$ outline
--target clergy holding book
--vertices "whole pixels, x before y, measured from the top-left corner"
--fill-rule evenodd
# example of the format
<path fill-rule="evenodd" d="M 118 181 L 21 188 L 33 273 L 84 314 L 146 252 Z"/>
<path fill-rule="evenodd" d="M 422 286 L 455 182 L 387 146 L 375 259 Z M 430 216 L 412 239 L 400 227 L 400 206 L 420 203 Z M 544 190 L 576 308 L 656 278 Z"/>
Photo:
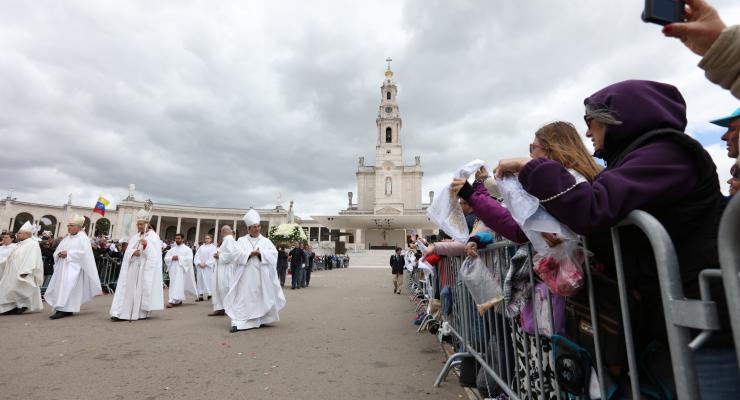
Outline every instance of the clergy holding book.
<path fill-rule="evenodd" d="M 213 272 L 216 264 L 216 260 L 213 256 L 217 249 L 213 242 L 211 235 L 205 235 L 205 243 L 198 248 L 194 258 L 194 263 L 196 274 L 196 286 L 198 294 L 198 299 L 195 301 L 203 301 L 205 296 L 210 300 L 212 296 L 213 278 Z"/>
<path fill-rule="evenodd" d="M 184 244 L 184 236 L 181 232 L 175 235 L 175 245 L 166 254 L 164 260 L 170 280 L 168 294 L 170 298 L 166 308 L 171 308 L 182 304 L 186 297 L 187 293 L 197 297 L 197 293 L 193 267 L 193 253 L 191 248 Z"/>
<path fill-rule="evenodd" d="M 228 225 L 224 225 L 221 229 L 219 235 L 222 239 L 221 245 L 213 256 L 217 261 L 212 279 L 212 288 L 213 286 L 212 296 L 213 312 L 209 313 L 208 316 L 221 316 L 225 315 L 224 306 L 224 299 L 233 286 L 234 269 L 236 268 L 236 262 L 240 254 L 240 250 L 233 236 L 232 228 Z"/>
<path fill-rule="evenodd" d="M 57 319 L 67 317 L 79 312 L 81 305 L 90 302 L 96 295 L 102 295 L 102 290 L 97 270 L 90 240 L 82 228 L 86 219 L 78 215 L 74 215 L 67 226 L 69 234 L 64 237 L 53 254 L 54 262 L 54 271 L 44 296 L 47 303 L 52 307 L 55 312 L 50 318 Z"/>
<path fill-rule="evenodd" d="M 136 216 L 136 223 L 137 231 L 130 239 L 122 261 L 119 277 L 110 312 L 112 321 L 147 319 L 152 311 L 164 309 L 162 266 L 162 249 L 159 237 L 149 223 L 150 215 L 148 211 L 141 209 Z"/>

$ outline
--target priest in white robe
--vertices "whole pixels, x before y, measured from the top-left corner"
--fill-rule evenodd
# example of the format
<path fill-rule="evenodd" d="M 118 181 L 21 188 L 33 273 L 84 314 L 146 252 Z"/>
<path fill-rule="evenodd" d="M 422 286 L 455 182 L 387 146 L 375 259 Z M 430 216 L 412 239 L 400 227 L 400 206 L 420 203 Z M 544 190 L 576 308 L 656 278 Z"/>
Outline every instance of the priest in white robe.
<path fill-rule="evenodd" d="M 231 318 L 231 332 L 235 332 L 259 327 L 279 320 L 279 312 L 285 305 L 286 301 L 276 273 L 277 251 L 272 242 L 260 234 L 260 215 L 251 208 L 244 217 L 249 234 L 238 239 L 237 244 L 241 252 L 238 258 L 232 285 L 223 302 L 226 314 Z"/>
<path fill-rule="evenodd" d="M 209 313 L 208 316 L 221 316 L 225 315 L 223 302 L 225 298 L 232 286 L 234 271 L 236 267 L 236 262 L 241 253 L 236 241 L 233 236 L 233 231 L 229 225 L 224 225 L 219 232 L 222 239 L 221 245 L 213 256 L 217 260 L 213 275 L 212 288 L 212 296 L 213 312 Z"/>
<path fill-rule="evenodd" d="M 137 213 L 136 222 L 137 231 L 130 239 L 122 261 L 119 277 L 110 312 L 112 321 L 147 319 L 153 311 L 164 309 L 161 242 L 159 237 L 149 224 L 150 215 L 147 211 L 141 210 Z"/>
<path fill-rule="evenodd" d="M 33 227 L 30 223 L 26 222 L 17 233 L 18 244 L 6 260 L 5 271 L 0 282 L 0 314 L 21 314 L 27 311 L 35 312 L 43 310 L 40 288 L 44 281 L 42 256 L 38 242 L 32 238 Z"/>
<path fill-rule="evenodd" d="M 81 305 L 90 302 L 96 295 L 102 295 L 102 290 L 92 249 L 89 238 L 82 229 L 85 221 L 84 217 L 75 214 L 68 225 L 68 235 L 63 238 L 54 253 L 54 271 L 44 296 L 45 300 L 55 312 L 50 318 L 55 319 L 63 318 L 79 312 Z"/>
<path fill-rule="evenodd" d="M 170 308 L 181 305 L 186 298 L 187 292 L 197 297 L 196 285 L 193 270 L 193 253 L 191 248 L 184 244 L 184 234 L 178 233 L 175 237 L 175 246 L 171 247 L 167 252 L 164 259 L 169 275 L 169 287 L 168 294 L 169 300 L 166 308 Z"/>
<path fill-rule="evenodd" d="M 205 295 L 209 301 L 212 297 L 213 277 L 213 271 L 217 260 L 213 256 L 217 250 L 217 249 L 213 242 L 211 235 L 205 235 L 205 243 L 198 248 L 194 258 L 194 263 L 196 274 L 196 286 L 198 297 L 197 301 L 203 301 Z"/>
<path fill-rule="evenodd" d="M 3 273 L 5 269 L 6 260 L 12 251 L 16 248 L 17 244 L 13 242 L 13 235 L 9 232 L 3 231 L 0 235 L 0 279 L 2 279 Z"/>

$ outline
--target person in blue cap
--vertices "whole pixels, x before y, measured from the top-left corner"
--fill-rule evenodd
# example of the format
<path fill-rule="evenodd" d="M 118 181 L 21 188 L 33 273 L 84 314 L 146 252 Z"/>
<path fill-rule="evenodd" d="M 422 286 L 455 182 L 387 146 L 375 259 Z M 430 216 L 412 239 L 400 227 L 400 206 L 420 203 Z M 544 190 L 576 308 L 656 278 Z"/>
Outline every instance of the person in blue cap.
<path fill-rule="evenodd" d="M 737 158 L 739 153 L 738 148 L 738 139 L 740 135 L 740 107 L 731 114 L 725 117 L 711 121 L 711 123 L 722 127 L 726 127 L 727 131 L 722 135 L 721 139 L 727 143 L 728 157 L 733 158 Z"/>

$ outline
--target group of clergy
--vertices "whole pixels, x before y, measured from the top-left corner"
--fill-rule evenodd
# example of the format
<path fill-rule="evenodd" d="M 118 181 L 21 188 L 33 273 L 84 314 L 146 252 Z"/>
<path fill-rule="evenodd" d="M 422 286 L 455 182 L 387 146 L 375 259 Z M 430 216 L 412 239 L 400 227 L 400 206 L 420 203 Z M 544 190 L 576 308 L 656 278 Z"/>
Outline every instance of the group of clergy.
<path fill-rule="evenodd" d="M 286 302 L 276 271 L 277 251 L 271 241 L 260 234 L 260 215 L 251 208 L 244 217 L 249 233 L 235 241 L 231 226 L 226 225 L 221 228 L 222 245 L 217 248 L 209 235 L 195 255 L 183 242 L 184 238 L 180 233 L 175 237 L 176 244 L 165 254 L 164 261 L 169 278 L 167 309 L 181 305 L 189 292 L 198 301 L 212 299 L 213 309 L 209 316 L 229 315 L 231 322 L 231 332 L 251 329 L 278 321 L 280 312 Z M 152 311 L 164 309 L 162 241 L 149 223 L 150 213 L 141 209 L 136 216 L 136 230 L 122 259 L 120 272 L 110 311 L 111 321 L 148 319 Z M 79 312 L 82 305 L 103 294 L 89 238 L 82 229 L 85 218 L 75 215 L 68 225 L 68 235 L 64 237 L 54 253 L 54 270 L 43 299 L 55 310 L 50 319 L 64 318 Z M 18 243 L 14 243 L 10 234 L 0 235 L 0 313 L 4 315 L 39 311 L 43 309 L 40 291 L 44 279 L 42 258 L 38 242 L 32 239 L 32 224 L 26 223 L 17 233 Z"/>

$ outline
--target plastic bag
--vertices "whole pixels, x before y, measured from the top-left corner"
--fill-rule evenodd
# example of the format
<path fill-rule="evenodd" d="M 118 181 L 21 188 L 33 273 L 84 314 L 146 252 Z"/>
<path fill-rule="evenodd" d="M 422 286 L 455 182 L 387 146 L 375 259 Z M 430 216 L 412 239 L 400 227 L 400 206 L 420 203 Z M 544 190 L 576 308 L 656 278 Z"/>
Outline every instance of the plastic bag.
<path fill-rule="evenodd" d="M 547 285 L 554 294 L 564 296 L 575 295 L 583 285 L 583 271 L 581 266 L 585 260 L 582 249 L 579 245 L 579 238 L 569 227 L 561 223 L 551 215 L 539 204 L 539 200 L 525 191 L 517 179 L 512 176 L 507 176 L 497 182 L 504 198 L 504 202 L 514 218 L 530 241 L 536 253 L 534 257 L 535 266 L 534 270 Z M 541 235 L 545 233 L 554 233 L 562 242 L 556 246 L 550 247 Z"/>
<path fill-rule="evenodd" d="M 540 282 L 535 287 L 535 291 L 534 298 L 530 298 L 521 313 L 520 322 L 523 331 L 530 334 L 534 334 L 535 328 L 535 319 L 539 334 L 550 337 L 555 334 L 565 334 L 565 299 L 557 295 L 551 295 L 550 297 L 552 308 L 552 317 L 555 327 L 555 331 L 552 329 L 550 317 L 550 308 L 548 304 L 548 288 L 545 284 Z"/>
<path fill-rule="evenodd" d="M 496 280 L 490 270 L 486 266 L 480 257 L 467 257 L 462 264 L 460 271 L 460 278 L 467 288 L 477 305 L 478 312 L 482 315 L 491 308 L 497 308 L 503 305 L 503 292 L 501 286 L 501 282 Z"/>
<path fill-rule="evenodd" d="M 578 246 L 578 242 L 574 240 L 567 240 L 560 244 L 549 249 L 546 253 L 536 257 L 536 263 L 534 270 L 537 274 L 545 283 L 553 294 L 564 296 L 571 296 L 577 294 L 583 285 L 584 278 L 581 266 L 585 260 L 583 250 Z"/>
<path fill-rule="evenodd" d="M 457 198 L 450 191 L 451 184 L 447 184 L 434 198 L 433 202 L 427 209 L 427 215 L 431 221 L 456 241 L 462 243 L 466 243 L 469 235 L 469 232 L 465 218 Z M 466 164 L 455 172 L 454 177 L 467 179 L 470 176 L 485 163 L 481 160 L 476 159 Z"/>

